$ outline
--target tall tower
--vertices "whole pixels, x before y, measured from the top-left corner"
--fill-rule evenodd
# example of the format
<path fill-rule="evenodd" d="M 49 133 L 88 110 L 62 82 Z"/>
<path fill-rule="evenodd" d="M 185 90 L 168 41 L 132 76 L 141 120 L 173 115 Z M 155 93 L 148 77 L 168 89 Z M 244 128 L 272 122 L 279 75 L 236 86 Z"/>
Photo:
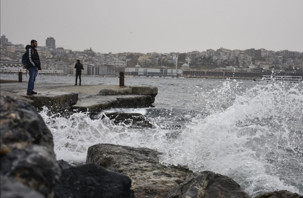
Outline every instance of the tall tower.
<path fill-rule="evenodd" d="M 46 47 L 48 48 L 55 49 L 56 47 L 55 43 L 55 39 L 52 37 L 48 37 L 46 40 Z"/>
<path fill-rule="evenodd" d="M 10 43 L 6 37 L 5 35 L 2 35 L 0 39 L 0 43 L 1 45 L 5 45 L 10 44 Z"/>

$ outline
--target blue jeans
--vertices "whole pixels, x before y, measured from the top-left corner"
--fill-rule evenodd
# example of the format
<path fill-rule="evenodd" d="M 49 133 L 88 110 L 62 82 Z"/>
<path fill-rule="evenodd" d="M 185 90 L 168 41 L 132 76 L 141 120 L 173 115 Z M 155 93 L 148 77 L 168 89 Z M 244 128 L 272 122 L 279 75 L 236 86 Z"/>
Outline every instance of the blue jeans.
<path fill-rule="evenodd" d="M 30 67 L 29 70 L 29 77 L 28 84 L 27 93 L 31 93 L 34 89 L 34 85 L 35 79 L 37 75 L 37 72 L 36 67 Z"/>

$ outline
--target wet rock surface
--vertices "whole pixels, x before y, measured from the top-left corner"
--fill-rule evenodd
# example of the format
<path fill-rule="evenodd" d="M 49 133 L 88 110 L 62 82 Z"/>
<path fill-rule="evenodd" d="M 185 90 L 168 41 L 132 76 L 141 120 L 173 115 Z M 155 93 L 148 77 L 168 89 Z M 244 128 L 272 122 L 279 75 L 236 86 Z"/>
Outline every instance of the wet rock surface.
<path fill-rule="evenodd" d="M 13 179 L 14 178 L 10 178 L 3 176 L 0 175 L 0 184 L 1 182 L 0 189 L 0 197 L 3 198 L 20 198 L 18 197 L 27 198 L 44 198 L 44 196 L 40 193 L 29 188 L 28 186 L 24 185 L 18 181 Z"/>
<path fill-rule="evenodd" d="M 203 171 L 205 172 L 198 173 L 193 176 L 173 190 L 167 198 L 184 198 L 182 197 L 191 198 L 213 198 L 217 197 L 224 198 L 249 198 L 248 194 L 245 193 L 236 182 L 228 177 L 208 171 Z"/>
<path fill-rule="evenodd" d="M 8 96 L 1 96 L 0 99 L 1 106 L 0 113 L 0 132 L 1 136 L 0 143 L 0 164 L 1 168 L 0 175 L 2 176 L 2 180 L 6 183 L 13 181 L 16 187 L 24 185 L 33 191 L 41 194 L 45 197 L 52 197 L 54 193 L 55 182 L 58 181 L 60 174 L 60 170 L 57 164 L 53 148 L 53 138 L 51 133 L 38 113 L 35 108 L 25 101 L 15 99 Z M 10 181 L 6 181 L 9 177 Z M 21 185 L 15 182 L 19 182 Z"/>
<path fill-rule="evenodd" d="M 55 198 L 64 198 L 68 197 L 79 198 L 97 198 L 101 197 L 108 198 L 134 198 L 134 192 L 130 189 L 131 185 L 131 180 L 126 176 L 115 172 L 109 171 L 102 167 L 98 165 L 94 164 L 87 164 L 74 167 L 63 161 L 59 162 L 61 168 L 62 174 L 60 180 L 56 186 Z"/>
<path fill-rule="evenodd" d="M 124 125 L 129 126 L 132 128 L 152 128 L 152 124 L 141 114 L 137 113 L 125 113 L 115 112 L 113 113 L 106 113 L 105 115 L 111 120 L 113 120 L 114 124 L 120 125 Z M 106 116 L 103 116 L 103 120 L 104 118 Z"/>
<path fill-rule="evenodd" d="M 255 198 L 303 198 L 303 196 L 296 193 L 294 193 L 284 190 L 280 190 L 282 191 L 278 191 L 266 193 L 256 196 Z"/>
<path fill-rule="evenodd" d="M 124 174 L 131 178 L 132 182 L 132 188 L 135 193 L 135 197 L 166 197 L 172 189 L 184 181 L 192 172 L 185 168 L 174 166 L 165 166 L 159 163 L 158 155 L 160 154 L 159 152 L 145 148 L 137 148 L 107 144 L 99 144 L 93 146 L 88 149 L 87 159 L 87 163 L 96 163 L 110 170 Z"/>
<path fill-rule="evenodd" d="M 1 96 L 0 98 L 1 110 L 0 108 L 1 126 L 1 144 L 11 149 L 16 148 L 23 148 L 26 146 L 35 144 L 45 146 L 49 151 L 53 149 L 53 137 L 50 131 L 45 124 L 44 121 L 33 106 L 26 102 L 22 100 L 17 100 L 12 97 L 7 96 Z"/>

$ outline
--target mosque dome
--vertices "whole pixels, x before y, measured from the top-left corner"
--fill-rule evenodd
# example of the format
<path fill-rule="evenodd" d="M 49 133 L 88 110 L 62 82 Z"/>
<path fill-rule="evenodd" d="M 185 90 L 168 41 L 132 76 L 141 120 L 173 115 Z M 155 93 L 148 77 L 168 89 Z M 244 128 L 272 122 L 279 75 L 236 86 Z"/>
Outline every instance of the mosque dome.
<path fill-rule="evenodd" d="M 190 69 L 189 64 L 185 63 L 181 66 L 182 70 L 189 70 Z"/>

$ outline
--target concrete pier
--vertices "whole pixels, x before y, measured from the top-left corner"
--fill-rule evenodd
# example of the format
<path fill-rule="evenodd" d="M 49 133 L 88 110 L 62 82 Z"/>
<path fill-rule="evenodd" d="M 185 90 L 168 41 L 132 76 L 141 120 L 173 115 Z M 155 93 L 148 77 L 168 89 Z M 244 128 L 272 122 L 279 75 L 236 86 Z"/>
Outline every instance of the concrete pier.
<path fill-rule="evenodd" d="M 35 84 L 35 90 L 39 94 L 30 96 L 26 96 L 27 82 L 7 82 L 1 81 L 0 85 L 1 91 L 1 95 L 5 97 L 5 95 L 26 100 L 34 106 L 41 110 L 44 105 L 55 112 L 67 110 L 80 111 L 87 111 L 91 113 L 96 113 L 109 108 L 129 108 L 148 107 L 152 105 L 158 92 L 157 87 L 136 87 L 113 85 L 103 85 L 105 84 L 76 86 L 69 84 L 56 83 L 46 84 Z"/>

